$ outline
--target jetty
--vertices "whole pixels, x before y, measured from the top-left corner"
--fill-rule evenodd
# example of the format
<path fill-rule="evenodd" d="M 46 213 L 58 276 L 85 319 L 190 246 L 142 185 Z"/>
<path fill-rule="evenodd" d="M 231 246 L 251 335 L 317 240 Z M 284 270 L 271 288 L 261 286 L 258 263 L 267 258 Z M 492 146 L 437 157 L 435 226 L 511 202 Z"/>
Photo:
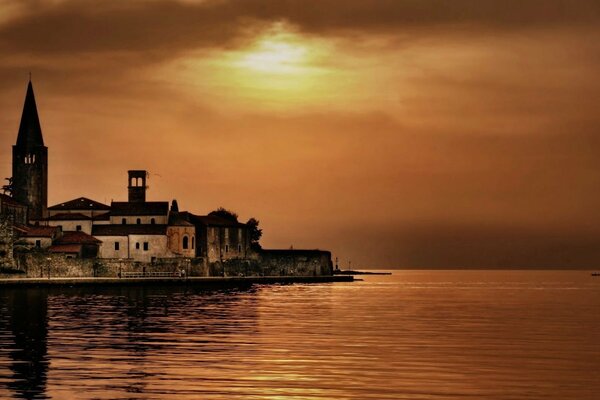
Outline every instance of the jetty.
<path fill-rule="evenodd" d="M 365 271 L 347 270 L 341 270 L 337 269 L 333 271 L 333 274 L 337 276 L 342 276 L 347 275 L 345 276 L 362 275 L 392 275 L 392 273 L 390 272 Z"/>
<path fill-rule="evenodd" d="M 150 285 L 155 286 L 159 285 L 170 286 L 193 286 L 211 288 L 249 287 L 254 285 L 293 284 L 311 284 L 320 283 L 353 282 L 354 278 L 349 276 L 237 276 L 235 277 L 137 277 L 133 278 L 95 277 L 71 278 L 10 278 L 0 279 L 0 287 L 39 287 L 54 286 L 65 287 L 88 286 L 98 287 L 103 286 L 137 286 Z"/>

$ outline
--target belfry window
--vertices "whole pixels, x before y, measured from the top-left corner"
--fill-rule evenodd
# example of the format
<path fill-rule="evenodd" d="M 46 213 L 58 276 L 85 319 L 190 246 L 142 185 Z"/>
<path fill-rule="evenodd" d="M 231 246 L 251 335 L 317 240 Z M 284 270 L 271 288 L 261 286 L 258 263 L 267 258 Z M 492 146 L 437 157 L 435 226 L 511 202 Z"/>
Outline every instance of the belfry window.
<path fill-rule="evenodd" d="M 137 224 L 139 224 L 137 225 L 141 224 L 141 219 L 139 218 L 137 218 L 136 223 Z"/>
<path fill-rule="evenodd" d="M 194 249 L 195 247 L 195 238 L 196 237 L 192 236 L 191 241 L 191 249 Z"/>
<path fill-rule="evenodd" d="M 184 236 L 183 239 L 183 249 L 188 249 L 189 245 L 189 240 L 188 236 Z"/>
<path fill-rule="evenodd" d="M 25 164 L 33 164 L 35 161 L 35 154 L 29 154 L 25 156 L 24 161 Z"/>

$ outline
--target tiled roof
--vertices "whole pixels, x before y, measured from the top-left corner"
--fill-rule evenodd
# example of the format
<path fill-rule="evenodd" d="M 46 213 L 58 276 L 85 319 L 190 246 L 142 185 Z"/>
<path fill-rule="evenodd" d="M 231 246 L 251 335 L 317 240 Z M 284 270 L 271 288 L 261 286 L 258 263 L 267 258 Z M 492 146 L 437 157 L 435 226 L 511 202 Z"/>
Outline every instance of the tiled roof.
<path fill-rule="evenodd" d="M 153 202 L 111 202 L 111 216 L 142 216 L 163 215 L 167 215 L 169 210 L 169 202 L 157 201 Z"/>
<path fill-rule="evenodd" d="M 59 213 L 47 218 L 49 220 L 54 220 L 54 221 L 58 220 L 62 221 L 63 220 L 90 220 L 91 218 L 83 214 L 79 213 Z"/>
<path fill-rule="evenodd" d="M 52 253 L 79 253 L 81 250 L 81 244 L 61 244 L 57 245 L 53 245 L 48 248 L 48 251 Z"/>
<path fill-rule="evenodd" d="M 81 231 L 65 231 L 62 236 L 53 243 L 56 244 L 97 244 L 101 243 L 101 241 L 92 236 Z"/>
<path fill-rule="evenodd" d="M 90 199 L 83 197 L 75 199 L 49 207 L 47 208 L 50 210 L 110 210 L 109 206 Z"/>
<path fill-rule="evenodd" d="M 245 227 L 246 225 L 242 223 L 233 221 L 220 217 L 212 215 L 202 216 L 195 215 L 191 213 L 187 212 L 182 212 L 178 214 L 183 218 L 194 224 L 199 224 L 209 226 L 232 227 Z"/>
<path fill-rule="evenodd" d="M 116 236 L 139 235 L 166 235 L 166 231 L 167 225 L 150 224 L 140 225 L 134 224 L 128 225 L 113 224 L 109 225 L 94 225 L 92 228 L 92 236 Z"/>
<path fill-rule="evenodd" d="M 13 230 L 17 232 L 22 235 L 26 233 L 28 230 L 27 226 L 18 224 L 14 224 L 13 226 Z"/>
<path fill-rule="evenodd" d="M 0 194 L 0 201 L 3 203 L 9 204 L 9 205 L 26 207 L 27 206 L 19 202 L 13 198 L 5 194 Z"/>
<path fill-rule="evenodd" d="M 32 226 L 30 227 L 26 227 L 26 231 L 24 234 L 25 237 L 53 237 L 61 229 L 57 227 L 47 226 Z"/>
<path fill-rule="evenodd" d="M 102 214 L 94 216 L 93 219 L 95 221 L 106 221 L 110 220 L 110 212 L 107 212 Z"/>
<path fill-rule="evenodd" d="M 168 225 L 171 226 L 195 226 L 190 222 L 189 222 L 185 219 L 183 215 L 182 215 L 178 212 L 171 212 L 169 215 L 169 220 Z"/>

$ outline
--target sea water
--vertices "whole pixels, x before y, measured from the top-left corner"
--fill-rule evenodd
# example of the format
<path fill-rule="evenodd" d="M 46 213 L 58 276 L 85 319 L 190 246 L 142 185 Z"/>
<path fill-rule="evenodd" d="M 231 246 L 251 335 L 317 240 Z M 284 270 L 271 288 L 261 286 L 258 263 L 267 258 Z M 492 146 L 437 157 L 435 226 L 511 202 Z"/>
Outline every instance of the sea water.
<path fill-rule="evenodd" d="M 210 291 L 188 288 L 130 287 L 126 288 L 0 289 L 0 398 L 38 399 L 500 399 L 600 399 L 600 277 L 592 277 L 589 271 L 396 271 L 389 276 L 359 276 L 365 280 L 352 283 L 257 286 L 249 290 Z"/>

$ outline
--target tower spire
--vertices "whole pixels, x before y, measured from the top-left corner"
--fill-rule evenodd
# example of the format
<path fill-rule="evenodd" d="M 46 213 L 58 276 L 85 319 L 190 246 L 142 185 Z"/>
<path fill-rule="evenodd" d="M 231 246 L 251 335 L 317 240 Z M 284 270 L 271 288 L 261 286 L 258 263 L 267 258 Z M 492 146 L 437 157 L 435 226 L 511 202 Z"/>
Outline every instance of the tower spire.
<path fill-rule="evenodd" d="M 13 147 L 13 172 L 11 188 L 14 199 L 28 206 L 28 221 L 39 221 L 45 217 L 47 213 L 48 165 L 48 150 L 44 143 L 34 94 L 31 79 L 28 85 L 16 143 Z"/>
<path fill-rule="evenodd" d="M 17 138 L 16 146 L 28 150 L 38 146 L 44 146 L 44 143 L 39 119 L 37 109 L 32 83 L 30 79 L 28 85 L 24 105 Z"/>

